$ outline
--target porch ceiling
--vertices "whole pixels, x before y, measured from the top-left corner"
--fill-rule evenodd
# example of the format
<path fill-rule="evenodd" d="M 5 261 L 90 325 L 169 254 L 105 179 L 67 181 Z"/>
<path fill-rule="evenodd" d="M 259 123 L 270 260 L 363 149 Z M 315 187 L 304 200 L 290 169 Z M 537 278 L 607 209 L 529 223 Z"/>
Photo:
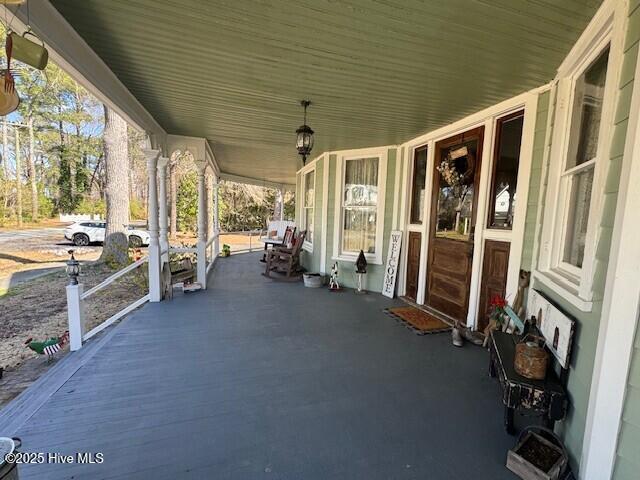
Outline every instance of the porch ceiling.
<path fill-rule="evenodd" d="M 600 5 L 601 0 L 386 0 L 377 2 L 362 0 L 235 1 L 215 0 L 109 0 L 52 0 L 53 4 L 157 120 L 168 133 L 208 138 L 223 172 L 282 183 L 292 183 L 300 161 L 293 146 L 296 128 L 301 124 L 302 110 L 297 101 L 310 97 L 309 123 L 316 132 L 314 155 L 329 150 L 402 143 L 408 139 L 549 81 L 560 63 Z"/>

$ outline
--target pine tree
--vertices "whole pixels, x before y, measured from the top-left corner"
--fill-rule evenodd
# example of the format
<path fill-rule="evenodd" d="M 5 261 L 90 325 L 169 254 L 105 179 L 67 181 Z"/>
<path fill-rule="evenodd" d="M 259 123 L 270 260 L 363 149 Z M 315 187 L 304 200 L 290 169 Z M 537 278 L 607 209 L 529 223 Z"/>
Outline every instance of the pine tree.
<path fill-rule="evenodd" d="M 106 224 L 105 238 L 101 260 L 119 265 L 128 264 L 128 241 L 126 233 L 129 221 L 129 176 L 128 172 L 129 164 L 128 150 L 127 123 L 115 112 L 104 105 L 105 126 L 104 131 L 104 152 L 106 195 Z"/>

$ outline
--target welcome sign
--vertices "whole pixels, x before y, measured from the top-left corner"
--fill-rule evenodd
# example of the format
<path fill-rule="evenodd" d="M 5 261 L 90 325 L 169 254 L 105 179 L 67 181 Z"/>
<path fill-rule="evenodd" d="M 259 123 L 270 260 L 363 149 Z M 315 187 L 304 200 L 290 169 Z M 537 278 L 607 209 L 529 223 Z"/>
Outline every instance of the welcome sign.
<path fill-rule="evenodd" d="M 399 266 L 402 232 L 397 230 L 391 232 L 385 271 L 382 290 L 382 294 L 390 298 L 394 297 L 395 286 L 396 282 L 397 272 Z"/>

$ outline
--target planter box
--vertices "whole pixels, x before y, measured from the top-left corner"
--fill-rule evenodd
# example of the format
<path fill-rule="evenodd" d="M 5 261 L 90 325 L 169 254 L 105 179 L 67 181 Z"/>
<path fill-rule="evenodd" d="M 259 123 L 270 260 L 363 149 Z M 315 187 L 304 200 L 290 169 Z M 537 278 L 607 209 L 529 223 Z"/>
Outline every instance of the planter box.
<path fill-rule="evenodd" d="M 324 283 L 324 275 L 317 273 L 304 273 L 303 275 L 304 283 L 305 287 L 314 288 L 321 288 Z"/>
<path fill-rule="evenodd" d="M 561 448 L 554 444 L 535 432 L 528 432 L 516 446 L 513 450 L 509 450 L 506 464 L 507 468 L 524 480 L 558 480 L 560 474 L 563 470 L 567 461 Z"/>

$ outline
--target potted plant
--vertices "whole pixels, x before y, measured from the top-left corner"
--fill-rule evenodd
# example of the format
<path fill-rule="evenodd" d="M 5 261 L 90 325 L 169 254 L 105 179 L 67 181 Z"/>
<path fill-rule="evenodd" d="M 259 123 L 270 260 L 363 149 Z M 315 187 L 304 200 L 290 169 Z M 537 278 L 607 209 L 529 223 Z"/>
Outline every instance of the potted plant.
<path fill-rule="evenodd" d="M 496 295 L 492 297 L 490 305 L 491 310 L 489 317 L 489 323 L 484 331 L 485 337 L 483 346 L 487 347 L 489 336 L 493 330 L 499 330 L 503 331 L 507 324 L 508 326 L 509 318 L 505 310 L 507 303 L 506 298 Z"/>

